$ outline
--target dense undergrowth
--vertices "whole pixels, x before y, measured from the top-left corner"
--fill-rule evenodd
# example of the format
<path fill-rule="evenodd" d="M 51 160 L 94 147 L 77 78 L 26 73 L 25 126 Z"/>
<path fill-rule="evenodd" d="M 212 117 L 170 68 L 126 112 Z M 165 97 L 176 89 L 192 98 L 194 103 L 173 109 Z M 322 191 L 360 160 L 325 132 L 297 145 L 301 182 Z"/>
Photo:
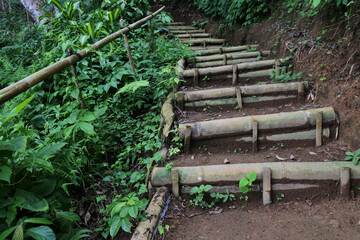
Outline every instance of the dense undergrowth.
<path fill-rule="evenodd" d="M 147 167 L 153 154 L 160 150 L 162 143 L 157 135 L 160 121 L 160 105 L 177 80 L 174 76 L 174 68 L 177 60 L 188 53 L 183 46 L 160 35 L 161 23 L 171 20 L 166 14 L 162 14 L 151 22 L 155 33 L 155 53 L 151 49 L 149 28 L 146 24 L 128 34 L 135 64 L 136 74 L 131 71 L 123 41 L 118 39 L 77 64 L 79 87 L 75 86 L 70 68 L 41 83 L 0 107 L 0 234 L 0 239 L 82 239 L 92 233 L 86 228 L 95 228 L 92 236 L 98 239 L 116 236 L 119 230 L 129 232 L 135 226 L 147 204 L 147 189 L 144 181 Z M 0 67 L 0 88 L 4 87 L 40 69 L 65 57 L 69 48 L 76 52 L 120 29 L 119 19 L 124 19 L 126 23 L 132 23 L 146 16 L 146 11 L 151 9 L 147 0 L 117 1 L 113 0 L 105 1 L 88 0 L 79 2 L 67 1 L 49 1 L 46 7 L 48 13 L 46 22 L 39 26 L 26 22 L 24 11 L 18 1 L 12 1 L 14 11 L 5 13 L 0 20 Z M 80 110 L 78 98 L 80 91 L 86 108 Z M 87 205 L 95 205 L 100 212 L 89 211 Z M 55 4 L 60 11 L 56 14 L 51 11 Z M 155 160 L 160 161 L 159 153 Z"/>

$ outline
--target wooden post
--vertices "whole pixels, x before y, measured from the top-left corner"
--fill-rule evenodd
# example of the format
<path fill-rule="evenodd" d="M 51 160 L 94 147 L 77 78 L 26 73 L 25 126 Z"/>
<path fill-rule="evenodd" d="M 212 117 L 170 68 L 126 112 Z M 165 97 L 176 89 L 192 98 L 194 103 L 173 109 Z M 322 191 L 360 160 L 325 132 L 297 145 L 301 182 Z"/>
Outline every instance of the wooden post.
<path fill-rule="evenodd" d="M 232 66 L 233 70 L 232 68 L 233 72 L 232 79 L 232 83 L 233 85 L 237 85 L 238 81 L 238 69 L 236 64 L 233 64 Z"/>
<path fill-rule="evenodd" d="M 322 111 L 320 111 L 316 113 L 316 147 L 318 147 L 322 145 L 322 122 L 323 120 Z"/>
<path fill-rule="evenodd" d="M 223 48 L 221 46 L 219 49 L 219 53 L 220 55 L 223 54 Z"/>
<path fill-rule="evenodd" d="M 184 98 L 185 94 L 183 92 L 179 92 L 175 94 L 176 103 L 180 110 L 184 110 Z"/>
<path fill-rule="evenodd" d="M 80 106 L 81 109 L 85 109 L 85 105 L 82 97 L 82 93 L 80 87 L 79 88 L 79 83 L 76 67 L 76 63 L 72 65 L 71 64 L 72 73 L 75 80 L 75 86 L 78 88 L 79 92 L 78 99 Z M 67 56 L 69 56 L 73 55 L 73 51 L 70 47 L 67 51 Z"/>
<path fill-rule="evenodd" d="M 241 110 L 243 108 L 242 97 L 241 93 L 241 89 L 240 87 L 236 87 L 235 89 L 238 106 L 240 107 Z"/>
<path fill-rule="evenodd" d="M 304 100 L 305 94 L 305 85 L 302 81 L 302 83 L 299 83 L 298 88 L 298 102 L 302 102 Z"/>
<path fill-rule="evenodd" d="M 148 22 L 149 30 L 150 30 L 151 40 L 151 44 L 152 52 L 155 52 L 154 37 L 154 35 L 151 23 L 151 18 Z M 151 14 L 149 10 L 147 13 L 149 15 Z"/>
<path fill-rule="evenodd" d="M 223 55 L 223 65 L 227 65 L 227 56 L 225 55 Z"/>
<path fill-rule="evenodd" d="M 203 48 L 207 48 L 205 47 L 207 46 L 206 41 L 203 41 Z"/>
<path fill-rule="evenodd" d="M 253 132 L 252 147 L 252 150 L 254 153 L 258 151 L 258 121 L 257 121 L 253 119 L 251 119 L 251 123 Z"/>
<path fill-rule="evenodd" d="M 199 69 L 195 68 L 194 71 L 194 79 L 193 80 L 194 86 L 199 86 Z"/>
<path fill-rule="evenodd" d="M 177 169 L 171 169 L 172 186 L 172 192 L 175 197 L 179 198 L 180 197 L 179 190 L 180 192 L 179 181 L 179 170 Z"/>
<path fill-rule="evenodd" d="M 125 33 L 123 34 L 124 38 L 125 44 L 127 51 L 130 64 L 132 70 L 135 75 L 136 75 L 136 71 L 134 65 L 131 53 L 131 51 L 127 36 Z M 121 26 L 124 27 L 124 22 L 122 18 L 120 21 Z"/>
<path fill-rule="evenodd" d="M 344 167 L 340 169 L 340 197 L 347 200 L 350 198 L 350 178 L 351 180 L 350 168 Z"/>
<path fill-rule="evenodd" d="M 265 168 L 263 168 L 263 205 L 269 205 L 271 202 L 271 169 L 267 167 Z"/>
<path fill-rule="evenodd" d="M 187 126 L 185 131 L 184 144 L 184 149 L 185 153 L 189 153 L 190 151 L 191 134 L 192 132 L 190 126 Z"/>
<path fill-rule="evenodd" d="M 280 70 L 281 64 L 279 59 L 276 59 L 275 62 L 275 75 L 278 76 L 281 74 Z"/>

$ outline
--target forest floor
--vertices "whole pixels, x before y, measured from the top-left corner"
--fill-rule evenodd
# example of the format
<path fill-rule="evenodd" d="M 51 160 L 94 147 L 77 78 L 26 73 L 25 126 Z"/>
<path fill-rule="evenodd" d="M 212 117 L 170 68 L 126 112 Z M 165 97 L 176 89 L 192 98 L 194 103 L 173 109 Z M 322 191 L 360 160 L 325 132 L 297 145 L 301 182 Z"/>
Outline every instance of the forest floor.
<path fill-rule="evenodd" d="M 177 112 L 179 123 L 228 118 L 239 116 L 266 114 L 327 106 L 333 106 L 340 118 L 340 136 L 338 141 L 327 143 L 321 147 L 313 147 L 314 142 L 303 142 L 299 145 L 287 144 L 280 146 L 260 146 L 261 151 L 254 154 L 242 149 L 241 153 L 233 151 L 232 139 L 215 139 L 212 145 L 208 140 L 206 146 L 200 141 L 193 146 L 191 154 L 180 154 L 173 162 L 175 167 L 182 166 L 223 165 L 225 159 L 230 163 L 275 162 L 285 158 L 289 161 L 304 162 L 318 161 L 316 162 L 343 161 L 346 151 L 353 151 L 360 147 L 360 65 L 356 63 L 359 53 L 352 33 L 345 32 L 341 23 L 330 25 L 325 20 L 314 26 L 313 22 L 299 21 L 292 27 L 281 17 L 248 27 L 235 30 L 223 28 L 221 20 L 210 20 L 184 1 L 168 4 L 167 9 L 173 16 L 175 22 L 184 22 L 188 25 L 209 21 L 204 27 L 206 31 L 216 37 L 225 38 L 229 45 L 259 44 L 261 50 L 270 50 L 278 52 L 273 56 L 280 59 L 293 54 L 294 72 L 303 72 L 302 76 L 311 83 L 309 95 L 315 96 L 302 104 L 284 104 L 279 107 L 270 106 L 254 107 L 246 110 L 224 109 L 214 109 L 210 112 L 202 111 L 187 111 L 183 113 Z M 358 239 L 360 234 L 360 183 L 352 181 L 352 196 L 350 202 L 338 199 L 338 182 L 326 182 L 319 184 L 323 186 L 315 191 L 306 191 L 288 192 L 276 191 L 272 192 L 273 205 L 263 206 L 260 192 L 249 193 L 249 200 L 228 201 L 208 210 L 189 205 L 189 196 L 179 200 L 172 196 L 165 216 L 161 223 L 162 226 L 170 226 L 163 236 L 158 233 L 154 239 L 354 239 Z M 289 46 L 296 46 L 298 41 L 310 40 L 308 45 L 296 47 L 295 51 L 290 51 Z M 314 39 L 321 35 L 324 41 L 322 45 L 314 44 Z M 200 87 L 214 88 L 224 86 L 218 82 L 216 86 L 208 83 Z M 340 38 L 344 42 L 335 48 L 330 46 Z M 181 90 L 195 90 L 185 87 Z"/>

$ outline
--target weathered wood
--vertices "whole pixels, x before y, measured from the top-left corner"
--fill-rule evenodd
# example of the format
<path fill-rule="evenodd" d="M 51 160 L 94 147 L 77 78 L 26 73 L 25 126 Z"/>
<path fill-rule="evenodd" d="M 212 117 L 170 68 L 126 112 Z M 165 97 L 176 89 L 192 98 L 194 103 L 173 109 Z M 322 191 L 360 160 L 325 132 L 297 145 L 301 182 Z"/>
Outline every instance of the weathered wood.
<path fill-rule="evenodd" d="M 323 119 L 322 112 L 320 111 L 316 113 L 316 146 L 318 147 L 322 145 L 322 125 Z"/>
<path fill-rule="evenodd" d="M 85 109 L 85 105 L 82 96 L 82 92 L 80 87 L 79 86 L 79 81 L 77 72 L 76 68 L 76 64 L 72 65 L 71 66 L 71 67 L 74 79 L 75 79 L 75 85 L 79 91 L 78 98 L 79 104 L 81 109 Z M 73 51 L 70 47 L 67 51 L 67 56 L 69 56 L 73 55 Z"/>
<path fill-rule="evenodd" d="M 164 8 L 164 6 L 151 15 L 144 18 L 104 38 L 92 45 L 90 49 L 84 49 L 76 54 L 68 57 L 40 70 L 36 73 L 32 74 L 21 80 L 5 88 L 0 90 L 0 104 L 5 102 L 9 100 L 44 80 L 50 77 L 68 67 L 78 62 L 82 59 L 90 55 L 100 49 L 107 44 L 113 41 L 117 38 L 128 32 L 132 29 L 136 28 L 147 22 L 147 21 L 160 13 Z"/>
<path fill-rule="evenodd" d="M 207 33 L 195 33 L 191 34 L 178 34 L 177 37 L 181 40 L 185 40 L 187 38 L 207 38 L 211 37 L 211 34 Z"/>
<path fill-rule="evenodd" d="M 316 126 L 316 116 L 318 112 L 323 112 L 323 124 L 328 126 L 336 124 L 336 113 L 332 107 L 326 107 L 328 108 L 323 108 L 300 111 L 292 112 L 284 112 L 273 114 L 251 116 L 205 121 L 193 123 L 179 124 L 179 133 L 181 138 L 184 138 L 186 128 L 190 127 L 192 135 L 191 138 L 194 140 L 227 136 L 240 135 L 244 135 L 252 131 L 250 121 L 251 123 L 251 118 L 259 122 L 258 129 L 265 132 L 274 129 L 308 129 Z"/>
<path fill-rule="evenodd" d="M 170 22 L 172 23 L 168 23 L 167 25 L 172 26 L 181 26 L 185 25 L 185 22 Z"/>
<path fill-rule="evenodd" d="M 238 59 L 228 60 L 225 56 L 223 60 L 224 61 L 214 61 L 208 62 L 196 63 L 195 66 L 197 68 L 203 68 L 214 67 L 226 65 L 228 64 L 231 65 L 247 62 L 256 62 L 257 60 L 258 59 L 254 58 Z"/>
<path fill-rule="evenodd" d="M 174 196 L 178 198 L 180 197 L 180 193 L 179 178 L 179 173 L 178 169 L 171 169 L 172 181 L 172 192 Z"/>
<path fill-rule="evenodd" d="M 247 71 L 265 68 L 273 67 L 275 63 L 275 60 L 263 60 L 265 61 L 243 63 L 237 64 L 236 65 L 239 71 Z M 216 67 L 199 69 L 199 76 L 212 75 L 217 75 L 221 74 L 232 73 L 233 69 L 234 68 L 230 65 L 226 65 L 228 66 L 224 66 Z M 185 70 L 183 76 L 186 77 L 192 77 L 194 74 L 194 69 L 190 70 Z"/>
<path fill-rule="evenodd" d="M 275 75 L 278 76 L 282 73 L 280 71 L 281 63 L 279 59 L 276 59 L 275 64 Z"/>
<path fill-rule="evenodd" d="M 252 149 L 253 153 L 256 153 L 258 150 L 258 123 L 253 117 L 251 120 L 252 136 Z"/>
<path fill-rule="evenodd" d="M 154 36 L 154 34 L 151 23 L 151 18 L 149 21 L 148 19 L 148 23 L 150 34 L 150 42 L 152 50 L 152 52 L 155 52 Z M 150 13 L 151 15 L 150 11 L 147 11 L 148 16 Z"/>
<path fill-rule="evenodd" d="M 190 34 L 201 33 L 205 33 L 205 30 L 203 29 L 199 29 L 197 30 L 173 30 L 172 29 L 171 34 L 175 35 L 184 34 Z"/>
<path fill-rule="evenodd" d="M 161 115 L 164 119 L 164 125 L 162 133 L 164 138 L 166 138 L 169 136 L 172 126 L 175 116 L 175 114 L 173 108 L 173 103 L 172 105 L 173 98 L 168 98 L 164 103 L 161 110 Z"/>
<path fill-rule="evenodd" d="M 305 96 L 305 85 L 302 81 L 302 83 L 298 85 L 298 102 L 302 102 L 304 100 Z"/>
<path fill-rule="evenodd" d="M 329 180 L 338 181 L 340 177 L 339 172 L 340 168 L 347 167 L 351 169 L 351 179 L 360 179 L 360 168 L 352 163 L 342 161 L 340 162 L 277 162 L 255 163 L 233 164 L 199 166 L 187 167 L 174 167 L 179 170 L 179 172 L 181 185 L 197 185 L 201 184 L 232 183 L 238 183 L 242 177 L 247 177 L 247 173 L 255 172 L 257 176 L 257 180 L 262 180 L 263 167 L 267 167 L 271 168 L 271 179 L 276 180 Z M 151 182 L 153 186 L 171 186 L 171 172 L 164 167 L 154 167 L 151 178 Z"/>
<path fill-rule="evenodd" d="M 215 47 L 212 49 L 202 49 L 198 47 L 192 47 L 196 52 L 202 56 L 210 55 L 215 54 L 221 54 L 228 53 L 232 52 L 245 51 L 249 50 L 253 48 L 256 48 L 260 45 L 256 45 L 237 46 L 231 47 L 226 47 L 218 46 L 220 47 Z"/>
<path fill-rule="evenodd" d="M 237 103 L 241 110 L 243 107 L 243 101 L 242 96 L 241 89 L 240 87 L 236 87 L 235 89 L 236 95 Z"/>
<path fill-rule="evenodd" d="M 126 34 L 124 33 L 123 35 L 126 49 L 127 51 L 128 56 L 130 65 L 132 70 L 135 75 L 136 73 L 136 72 L 132 56 L 131 54 L 131 50 L 128 39 Z M 120 23 L 123 28 L 125 26 L 124 23 L 123 19 L 122 20 L 121 18 Z"/>
<path fill-rule="evenodd" d="M 198 28 L 193 26 L 167 26 L 167 29 L 171 31 L 186 30 L 198 30 Z"/>
<path fill-rule="evenodd" d="M 346 200 L 349 200 L 350 198 L 350 188 L 351 172 L 350 168 L 346 167 L 344 167 L 340 169 L 340 197 Z"/>
<path fill-rule="evenodd" d="M 232 85 L 237 85 L 238 83 L 238 69 L 236 64 L 233 64 L 232 67 L 233 72 L 232 79 Z"/>
<path fill-rule="evenodd" d="M 162 187 L 157 189 L 148 207 L 144 213 L 145 214 L 146 220 L 141 221 L 136 228 L 132 236 L 131 240 L 150 240 L 155 229 L 166 202 L 166 198 L 168 194 L 168 191 L 166 187 Z"/>
<path fill-rule="evenodd" d="M 225 39 L 221 39 L 207 38 L 200 38 L 194 39 L 191 38 L 187 39 L 181 39 L 182 42 L 186 44 L 203 44 L 205 42 L 207 44 L 223 44 L 225 41 Z"/>
<path fill-rule="evenodd" d="M 194 86 L 199 86 L 199 69 L 195 68 L 193 72 L 193 77 L 194 75 L 193 79 L 193 82 Z"/>
<path fill-rule="evenodd" d="M 220 54 L 207 56 L 195 56 L 194 58 L 195 62 L 199 63 L 202 62 L 206 62 L 222 60 L 225 55 L 229 60 L 232 59 L 238 59 L 251 58 L 255 58 L 259 56 L 267 56 L 269 53 L 269 51 L 260 51 L 262 52 L 257 51 L 255 52 L 237 52 L 224 54 Z"/>
<path fill-rule="evenodd" d="M 267 167 L 266 167 L 264 168 L 263 169 L 263 174 L 262 172 L 263 178 L 263 205 L 268 205 L 272 202 L 271 199 L 271 169 Z"/>
<path fill-rule="evenodd" d="M 184 149 L 185 153 L 189 153 L 190 152 L 191 136 L 191 129 L 190 127 L 186 127 L 184 135 Z"/>
<path fill-rule="evenodd" d="M 177 93 L 175 95 L 176 103 L 180 110 L 184 110 L 185 105 L 184 100 L 185 94 L 182 92 Z"/>

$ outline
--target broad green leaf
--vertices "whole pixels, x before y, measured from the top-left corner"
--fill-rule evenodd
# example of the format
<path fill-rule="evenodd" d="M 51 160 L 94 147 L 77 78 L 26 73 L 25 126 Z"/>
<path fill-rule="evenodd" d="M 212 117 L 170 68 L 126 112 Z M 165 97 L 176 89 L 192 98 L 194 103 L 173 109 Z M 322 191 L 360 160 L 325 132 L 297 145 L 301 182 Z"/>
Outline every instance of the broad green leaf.
<path fill-rule="evenodd" d="M 15 197 L 20 197 L 25 199 L 25 202 L 21 204 L 18 207 L 32 211 L 38 212 L 47 211 L 49 208 L 48 202 L 43 198 L 37 196 L 32 193 L 21 189 L 17 189 L 15 193 Z"/>
<path fill-rule="evenodd" d="M 54 224 L 51 221 L 45 218 L 29 218 L 23 221 L 26 223 L 30 223 L 41 224 Z"/>
<path fill-rule="evenodd" d="M 313 0 L 313 7 L 316 8 L 321 2 L 321 0 Z"/>
<path fill-rule="evenodd" d="M 47 226 L 38 226 L 40 227 L 36 227 L 30 228 L 26 230 L 27 234 L 34 238 L 34 239 L 39 240 L 56 240 L 56 237 L 52 229 Z"/>
<path fill-rule="evenodd" d="M 131 224 L 129 220 L 130 219 L 124 218 L 121 220 L 121 227 L 125 232 L 129 232 L 130 234 L 131 230 Z"/>
<path fill-rule="evenodd" d="M 207 192 L 213 187 L 210 185 L 205 185 L 204 187 L 204 191 Z"/>
<path fill-rule="evenodd" d="M 51 163 L 51 162 L 39 157 L 35 157 L 35 160 L 34 165 L 40 168 L 42 168 L 52 173 L 54 173 L 54 169 Z M 27 161 L 32 162 L 32 159 L 28 159 Z"/>
<path fill-rule="evenodd" d="M 135 81 L 131 83 L 127 84 L 118 91 L 115 95 L 115 96 L 120 93 L 131 93 L 129 92 L 135 93 L 137 89 L 142 88 L 140 87 L 145 87 L 149 86 L 149 82 L 145 80 L 141 80 L 139 81 Z"/>
<path fill-rule="evenodd" d="M 95 114 L 91 112 L 87 112 L 84 116 L 79 117 L 80 122 L 81 121 L 88 122 L 92 121 L 96 119 L 95 116 Z"/>
<path fill-rule="evenodd" d="M 84 46 L 90 37 L 89 35 L 81 35 L 79 41 L 81 46 Z"/>
<path fill-rule="evenodd" d="M 50 158 L 61 150 L 66 144 L 67 143 L 63 143 L 59 142 L 60 143 L 55 143 L 44 147 L 34 155 L 38 158 L 48 159 Z"/>
<path fill-rule="evenodd" d="M 72 132 L 75 127 L 75 125 L 73 125 L 69 127 L 64 130 L 64 135 L 65 139 L 68 139 Z"/>
<path fill-rule="evenodd" d="M 22 224 L 21 224 L 17 226 L 12 238 L 12 240 L 22 240 L 24 239 L 23 226 Z"/>
<path fill-rule="evenodd" d="M 111 213 L 111 217 L 112 217 L 118 214 L 121 210 L 126 204 L 126 202 L 122 202 L 118 203 L 112 210 Z"/>
<path fill-rule="evenodd" d="M 131 206 L 129 211 L 129 215 L 134 218 L 136 218 L 138 214 L 138 210 L 137 206 Z"/>
<path fill-rule="evenodd" d="M 244 186 L 248 185 L 249 181 L 245 178 L 242 178 L 239 183 L 239 186 L 240 188 Z"/>
<path fill-rule="evenodd" d="M 360 148 L 355 151 L 355 155 L 360 156 Z"/>
<path fill-rule="evenodd" d="M 198 187 L 193 187 L 190 192 L 190 195 L 194 195 L 194 194 L 198 193 L 199 189 Z"/>
<path fill-rule="evenodd" d="M 93 125 L 89 123 L 85 122 L 81 122 L 77 123 L 77 124 L 83 132 L 84 132 L 89 135 L 93 135 L 97 134 L 95 133 Z"/>
<path fill-rule="evenodd" d="M 12 110 L 13 115 L 14 114 L 18 114 L 25 106 L 27 106 L 30 101 L 34 98 L 35 94 L 32 95 L 32 96 L 28 98 Z"/>
<path fill-rule="evenodd" d="M 257 173 L 254 172 L 250 173 L 247 175 L 248 179 L 252 182 L 256 180 L 256 174 Z"/>
<path fill-rule="evenodd" d="M 0 180 L 6 181 L 6 182 L 10 183 L 11 179 L 11 176 L 12 172 L 11 168 L 5 165 L 0 167 Z"/>
<path fill-rule="evenodd" d="M 65 11 L 65 10 L 61 4 L 56 0 L 51 0 L 52 3 L 56 5 L 57 8 L 63 12 Z"/>
<path fill-rule="evenodd" d="M 0 151 L 3 150 L 11 151 L 13 152 L 17 151 L 21 152 L 25 152 L 26 148 L 27 141 L 27 137 L 19 137 L 4 141 L 0 141 Z"/>
<path fill-rule="evenodd" d="M 113 237 L 117 234 L 121 226 L 121 220 L 120 216 L 115 216 L 115 217 L 111 219 L 110 230 L 110 236 Z"/>
<path fill-rule="evenodd" d="M 105 115 L 105 113 L 108 108 L 109 107 L 102 107 L 104 108 L 95 109 L 94 113 L 96 117 L 102 116 L 104 113 Z"/>
<path fill-rule="evenodd" d="M 124 206 L 121 211 L 120 213 L 120 217 L 122 218 L 126 217 L 129 213 L 130 209 L 130 206 Z"/>
<path fill-rule="evenodd" d="M 240 189 L 242 192 L 242 193 L 247 194 L 245 193 L 249 192 L 249 188 L 245 186 L 241 186 Z"/>
<path fill-rule="evenodd" d="M 352 161 L 354 165 L 357 165 L 359 161 L 359 157 L 357 156 L 355 157 L 354 157 Z"/>
<path fill-rule="evenodd" d="M 30 192 L 34 193 L 40 196 L 45 197 L 51 194 L 55 189 L 57 181 L 56 178 L 47 178 L 45 179 L 38 179 L 34 182 L 32 187 L 30 188 Z"/>
<path fill-rule="evenodd" d="M 0 240 L 5 240 L 16 228 L 16 226 L 12 227 L 8 229 L 0 234 Z"/>
<path fill-rule="evenodd" d="M 58 211 L 57 214 L 59 217 L 67 220 L 72 222 L 75 221 L 80 221 L 81 219 L 76 213 L 68 211 Z"/>
<path fill-rule="evenodd" d="M 346 161 L 354 159 L 353 158 L 353 156 L 347 156 L 345 159 Z"/>

